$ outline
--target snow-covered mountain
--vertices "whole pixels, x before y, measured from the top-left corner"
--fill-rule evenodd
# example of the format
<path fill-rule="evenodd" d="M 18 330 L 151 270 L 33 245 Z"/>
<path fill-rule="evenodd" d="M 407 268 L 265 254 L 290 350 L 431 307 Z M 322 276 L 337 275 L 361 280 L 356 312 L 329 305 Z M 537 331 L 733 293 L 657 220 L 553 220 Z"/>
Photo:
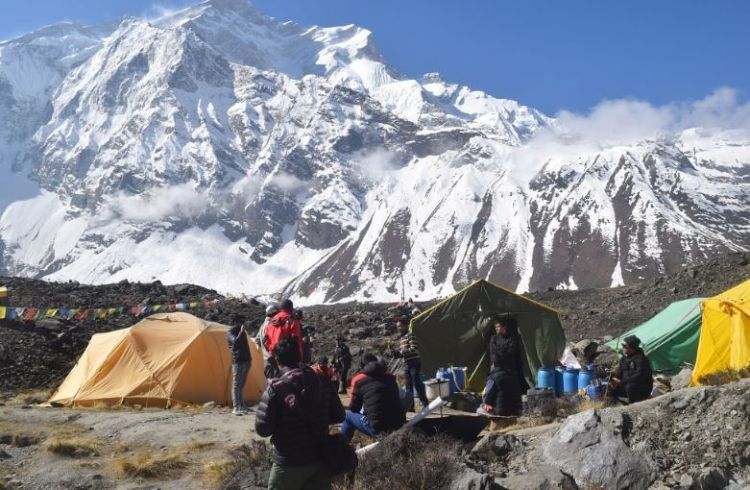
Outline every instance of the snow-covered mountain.
<path fill-rule="evenodd" d="M 424 298 L 447 294 L 481 276 L 516 290 L 616 285 L 667 272 L 720 252 L 750 249 L 750 140 L 746 132 L 706 128 L 689 128 L 632 142 L 573 146 L 563 153 L 545 149 L 543 134 L 566 134 L 561 123 L 531 108 L 428 75 L 417 81 L 398 74 L 379 54 L 370 31 L 354 26 L 308 28 L 266 17 L 243 0 L 212 0 L 156 20 L 131 19 L 95 28 L 62 23 L 0 44 L 0 176 L 6 183 L 0 205 L 0 273 L 96 283 L 130 280 L 196 283 L 231 293 L 266 294 L 285 291 L 305 303 L 393 299 L 404 294 Z"/>

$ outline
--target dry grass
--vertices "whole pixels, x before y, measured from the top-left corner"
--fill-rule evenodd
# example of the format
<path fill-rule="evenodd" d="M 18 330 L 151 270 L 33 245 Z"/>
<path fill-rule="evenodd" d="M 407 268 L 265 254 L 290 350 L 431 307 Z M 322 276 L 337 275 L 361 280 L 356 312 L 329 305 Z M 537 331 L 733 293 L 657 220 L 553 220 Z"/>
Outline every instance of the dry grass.
<path fill-rule="evenodd" d="M 405 429 L 390 435 L 371 451 L 361 458 L 353 481 L 340 481 L 333 487 L 337 490 L 372 490 L 448 488 L 459 468 L 460 443 L 446 436 L 429 437 L 417 431 Z"/>
<path fill-rule="evenodd" d="M 505 434 L 525 429 L 546 425 L 554 421 L 554 417 L 519 417 L 517 422 L 513 425 L 503 428 L 497 431 L 497 432 Z"/>
<path fill-rule="evenodd" d="M 578 413 L 585 411 L 594 409 L 598 410 L 606 407 L 606 400 L 599 400 L 583 399 L 576 407 L 575 412 Z"/>
<path fill-rule="evenodd" d="M 38 444 L 44 439 L 40 432 L 27 430 L 26 428 L 17 424 L 7 423 L 0 423 L 0 444 L 4 444 L 16 447 L 26 447 Z"/>
<path fill-rule="evenodd" d="M 698 382 L 703 385 L 708 385 L 715 386 L 722 385 L 737 381 L 746 378 L 750 378 L 750 363 L 746 367 L 739 369 L 729 369 L 713 373 L 703 376 L 698 379 Z"/>
<path fill-rule="evenodd" d="M 229 452 L 225 458 L 208 462 L 204 465 L 202 479 L 212 487 L 220 488 L 226 486 L 228 482 L 234 479 L 246 482 L 261 473 L 270 469 L 270 457 L 268 445 L 260 441 L 252 441 L 251 445 L 244 445 Z M 249 470 L 254 475 L 245 475 Z"/>
<path fill-rule="evenodd" d="M 188 466 L 188 462 L 184 457 L 182 452 L 176 451 L 165 453 L 156 453 L 145 450 L 132 457 L 121 457 L 116 460 L 116 464 L 119 470 L 127 476 L 133 478 L 156 479 L 164 479 L 175 475 Z"/>
<path fill-rule="evenodd" d="M 44 447 L 47 451 L 57 455 L 76 458 L 80 457 L 99 456 L 102 445 L 97 439 L 81 437 L 53 437 L 44 442 Z"/>
<path fill-rule="evenodd" d="M 210 441 L 193 441 L 186 445 L 186 449 L 189 451 L 197 451 L 209 448 L 216 446 L 216 442 Z"/>
<path fill-rule="evenodd" d="M 6 400 L 6 405 L 14 407 L 39 404 L 46 402 L 52 395 L 53 391 L 49 389 L 42 390 L 36 389 L 38 390 L 25 390 Z"/>

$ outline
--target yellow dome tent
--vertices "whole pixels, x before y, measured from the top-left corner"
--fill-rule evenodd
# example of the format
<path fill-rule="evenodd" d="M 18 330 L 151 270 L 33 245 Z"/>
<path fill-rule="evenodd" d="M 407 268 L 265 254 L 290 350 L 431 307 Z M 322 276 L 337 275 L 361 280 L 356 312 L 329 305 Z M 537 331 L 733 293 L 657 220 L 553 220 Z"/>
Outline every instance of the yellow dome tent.
<path fill-rule="evenodd" d="M 702 327 L 699 341 L 695 367 L 691 381 L 693 385 L 700 384 L 700 379 L 707 375 L 729 369 L 741 369 L 750 366 L 750 280 L 705 301 L 703 305 L 703 314 Z"/>
<path fill-rule="evenodd" d="M 71 406 L 138 404 L 147 407 L 167 407 L 177 404 L 200 404 L 212 401 L 222 405 L 231 405 L 231 391 L 232 379 L 231 356 L 225 337 L 229 327 L 221 324 L 205 321 L 187 313 L 177 312 L 153 315 L 126 329 L 93 335 L 89 344 L 75 366 L 49 401 Z M 249 341 L 252 358 L 252 364 L 244 390 L 244 400 L 258 401 L 265 386 L 262 355 L 254 342 Z"/>

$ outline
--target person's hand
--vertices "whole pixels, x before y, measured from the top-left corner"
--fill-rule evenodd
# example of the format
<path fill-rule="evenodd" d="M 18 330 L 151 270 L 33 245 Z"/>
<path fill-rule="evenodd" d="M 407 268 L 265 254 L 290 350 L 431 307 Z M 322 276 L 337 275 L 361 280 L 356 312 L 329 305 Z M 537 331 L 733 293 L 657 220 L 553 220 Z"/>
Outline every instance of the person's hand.
<path fill-rule="evenodd" d="M 492 412 L 494 408 L 492 405 L 487 404 L 483 404 L 482 406 L 483 410 L 484 410 L 489 413 L 493 413 Z"/>
<path fill-rule="evenodd" d="M 618 387 L 621 383 L 621 380 L 613 377 L 612 379 L 611 377 L 611 383 L 614 387 Z"/>

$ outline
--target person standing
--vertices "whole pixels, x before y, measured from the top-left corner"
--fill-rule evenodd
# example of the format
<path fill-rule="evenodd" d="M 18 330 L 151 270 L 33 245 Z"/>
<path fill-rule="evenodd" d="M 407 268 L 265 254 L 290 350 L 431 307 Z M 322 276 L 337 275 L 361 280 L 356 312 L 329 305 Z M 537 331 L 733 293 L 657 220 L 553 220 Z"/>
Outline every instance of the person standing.
<path fill-rule="evenodd" d="M 333 357 L 333 366 L 337 376 L 339 385 L 338 393 L 346 395 L 348 386 L 348 374 L 351 367 L 352 357 L 349 348 L 345 342 L 345 338 L 340 335 L 336 337 L 335 343 L 336 341 Z"/>
<path fill-rule="evenodd" d="M 301 322 L 295 317 L 293 304 L 290 299 L 285 299 L 280 305 L 280 309 L 271 319 L 265 329 L 263 344 L 267 352 L 272 352 L 278 342 L 286 338 L 292 338 L 298 346 L 301 360 L 304 356 L 304 352 L 302 339 Z M 267 361 L 264 370 L 267 379 L 271 379 L 277 377 L 279 373 L 278 368 L 275 364 L 275 358 L 271 355 Z"/>
<path fill-rule="evenodd" d="M 513 318 L 506 318 L 496 317 L 494 321 L 495 334 L 490 341 L 490 354 L 491 368 L 484 393 L 481 410 L 490 414 L 506 416 L 519 415 L 522 408 L 522 368 L 521 345 L 516 323 Z"/>
<path fill-rule="evenodd" d="M 270 353 L 266 350 L 264 342 L 265 334 L 266 329 L 271 320 L 279 311 L 278 305 L 272 303 L 267 305 L 265 312 L 265 317 L 264 321 L 258 331 L 255 339 L 256 343 L 259 347 L 263 355 L 264 361 L 265 361 L 270 357 Z"/>
<path fill-rule="evenodd" d="M 235 315 L 232 320 L 233 325 L 226 334 L 227 341 L 232 358 L 233 382 L 232 389 L 233 414 L 239 416 L 246 412 L 246 408 L 244 405 L 243 392 L 252 361 L 249 347 L 248 338 L 243 317 L 239 315 Z"/>
<path fill-rule="evenodd" d="M 424 384 L 421 378 L 421 359 L 416 341 L 412 334 L 408 331 L 408 327 L 406 319 L 402 318 L 397 321 L 396 325 L 401 335 L 399 342 L 399 353 L 404 360 L 405 366 L 404 372 L 406 389 L 407 392 L 412 393 L 415 389 L 423 408 L 429 405 Z"/>
<path fill-rule="evenodd" d="M 610 382 L 610 397 L 626 397 L 631 404 L 650 398 L 653 387 L 653 374 L 650 362 L 640 347 L 641 342 L 638 337 L 632 335 L 625 338 L 621 343 L 624 354 Z"/>
<path fill-rule="evenodd" d="M 263 394 L 256 414 L 255 431 L 262 437 L 271 437 L 273 462 L 267 488 L 273 490 L 330 489 L 332 477 L 322 461 L 321 441 L 327 436 L 330 424 L 341 423 L 345 417 L 344 409 L 332 383 L 323 376 L 313 372 L 310 367 L 302 364 L 298 344 L 294 339 L 288 337 L 279 341 L 272 352 L 280 371 L 280 377 L 271 380 Z"/>

